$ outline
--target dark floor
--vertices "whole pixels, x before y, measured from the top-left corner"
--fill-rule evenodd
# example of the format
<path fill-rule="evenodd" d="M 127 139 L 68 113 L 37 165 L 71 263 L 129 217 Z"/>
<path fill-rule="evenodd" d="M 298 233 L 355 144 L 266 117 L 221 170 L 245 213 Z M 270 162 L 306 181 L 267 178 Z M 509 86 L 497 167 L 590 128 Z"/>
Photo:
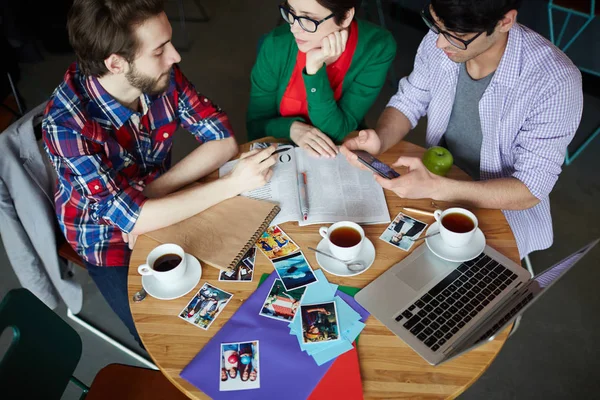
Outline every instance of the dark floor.
<path fill-rule="evenodd" d="M 527 312 L 518 331 L 506 344 L 495 361 L 482 377 L 460 397 L 466 399 L 575 399 L 595 397 L 600 390 L 600 352 L 598 344 L 600 297 L 595 286 L 600 280 L 600 248 L 597 248 Z M 249 89 L 249 72 L 254 61 L 257 38 L 279 23 L 278 1 L 221 0 L 203 2 L 212 17 L 210 23 L 187 23 L 187 29 L 193 41 L 190 50 L 182 53 L 182 69 L 198 89 L 228 111 L 240 143 L 245 140 L 245 113 Z M 535 269 L 539 272 L 600 235 L 600 168 L 596 158 L 600 151 L 600 137 L 570 166 L 565 168 L 551 196 L 556 241 L 551 249 L 530 255 Z M 22 78 L 18 86 L 30 109 L 45 100 L 60 81 L 73 56 L 44 53 L 45 61 L 34 64 L 22 64 Z M 85 272 L 78 272 L 78 278 L 85 283 L 83 316 L 132 348 L 135 343 L 119 320 L 110 310 Z M 88 384 L 102 367 L 113 362 L 136 364 L 133 360 L 74 324 L 84 342 L 83 355 L 75 375 Z M 424 32 L 410 26 L 419 26 L 412 16 L 402 22 L 390 18 L 394 13 L 386 6 L 387 22 L 399 45 L 395 68 L 397 75 L 402 76 L 410 72 L 415 52 Z M 597 20 L 568 53 L 576 63 L 600 70 Z M 548 23 L 545 4 L 542 0 L 525 1 L 519 20 L 548 37 Z M 600 101 L 586 95 L 583 121 L 575 142 L 579 142 L 599 124 Z M 20 286 L 0 244 L 0 299 L 8 290 Z M 394 90 L 393 85 L 386 85 L 366 121 L 372 126 Z M 178 133 L 174 154 L 176 160 L 186 155 L 194 141 L 190 134 Z M 407 139 L 422 146 L 424 142 L 424 120 Z M 422 6 L 418 0 L 406 0 L 397 2 L 417 12 Z M 62 399 L 76 399 L 80 395 L 77 388 L 69 387 Z M 184 3 L 189 17 L 196 13 L 194 2 L 188 0 Z M 7 346 L 8 334 L 0 335 L 0 355 Z M 173 21 L 176 45 L 182 43 L 177 23 Z M 56 311 L 66 319 L 66 311 L 64 305 Z"/>

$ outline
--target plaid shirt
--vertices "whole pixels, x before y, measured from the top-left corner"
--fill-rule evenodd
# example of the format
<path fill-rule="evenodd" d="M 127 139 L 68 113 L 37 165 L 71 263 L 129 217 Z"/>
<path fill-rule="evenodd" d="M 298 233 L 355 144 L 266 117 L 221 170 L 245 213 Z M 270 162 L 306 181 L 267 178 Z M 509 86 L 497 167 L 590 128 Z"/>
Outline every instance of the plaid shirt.
<path fill-rule="evenodd" d="M 144 95 L 140 97 L 143 112 L 135 112 L 120 104 L 104 90 L 97 78 L 84 76 L 74 62 L 48 103 L 42 125 L 45 148 L 58 175 L 57 191 L 55 195 L 56 211 L 61 228 L 67 240 L 83 259 L 96 266 L 128 266 L 131 252 L 122 238 L 122 232 L 128 233 L 133 229 L 146 198 L 142 192 L 145 186 L 169 169 L 173 134 L 179 124 L 194 135 L 200 143 L 232 136 L 232 130 L 226 114 L 205 97 L 199 95 L 177 66 L 173 67 L 170 85 L 163 94 L 152 96 Z"/>
<path fill-rule="evenodd" d="M 567 56 L 540 35 L 525 27 L 517 24 L 510 31 L 506 49 L 499 65 L 479 104 L 483 140 L 481 150 L 480 176 L 482 180 L 513 177 L 523 182 L 540 203 L 531 209 L 503 212 L 516 238 L 521 258 L 533 251 L 548 248 L 553 240 L 549 195 L 558 178 L 568 145 L 576 133 L 582 115 L 583 97 L 580 73 Z M 428 146 L 437 145 L 446 131 L 453 106 L 460 65 L 453 62 L 436 45 L 437 35 L 430 31 L 422 41 L 417 53 L 412 74 L 400 80 L 398 92 L 389 101 L 388 106 L 398 109 L 410 120 L 413 128 L 421 117 L 428 114 L 426 141 Z"/>

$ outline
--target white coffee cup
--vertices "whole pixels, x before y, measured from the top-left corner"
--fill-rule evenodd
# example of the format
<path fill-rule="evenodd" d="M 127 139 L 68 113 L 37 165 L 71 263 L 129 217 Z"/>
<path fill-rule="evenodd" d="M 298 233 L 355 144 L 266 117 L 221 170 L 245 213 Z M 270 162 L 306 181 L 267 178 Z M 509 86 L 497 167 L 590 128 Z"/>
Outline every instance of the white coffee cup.
<path fill-rule="evenodd" d="M 463 208 L 454 207 L 444 210 L 436 210 L 434 213 L 434 217 L 438 223 L 441 237 L 446 245 L 457 248 L 467 245 L 473 237 L 478 227 L 478 218 L 471 212 Z M 474 228 L 467 232 L 456 232 L 449 229 L 443 224 L 444 218 L 453 213 L 462 215 L 470 219 L 473 223 Z"/>
<path fill-rule="evenodd" d="M 330 251 L 333 256 L 345 261 L 350 261 L 357 258 L 361 250 L 365 236 L 364 231 L 360 225 L 350 221 L 341 221 L 343 222 L 338 222 L 328 227 L 323 227 L 319 228 L 320 235 L 328 241 Z M 361 237 L 358 243 L 350 247 L 344 247 L 337 245 L 331 241 L 330 236 L 335 230 L 344 227 L 351 228 L 359 233 Z"/>
<path fill-rule="evenodd" d="M 142 275 L 153 275 L 158 280 L 164 283 L 171 283 L 179 281 L 185 273 L 187 267 L 185 253 L 181 247 L 175 244 L 162 244 L 151 251 L 147 257 L 146 264 L 140 265 L 138 268 L 138 273 Z M 182 259 L 177 266 L 167 271 L 158 271 L 154 269 L 155 262 L 161 257 L 168 254 L 173 254 L 178 256 Z"/>

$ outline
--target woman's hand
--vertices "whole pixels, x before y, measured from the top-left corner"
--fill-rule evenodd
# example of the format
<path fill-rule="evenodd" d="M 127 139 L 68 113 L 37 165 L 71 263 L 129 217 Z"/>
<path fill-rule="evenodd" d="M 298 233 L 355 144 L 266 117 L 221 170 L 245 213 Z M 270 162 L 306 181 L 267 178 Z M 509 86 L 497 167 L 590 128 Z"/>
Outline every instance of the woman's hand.
<path fill-rule="evenodd" d="M 338 151 L 337 147 L 330 138 L 318 129 L 310 125 L 297 121 L 291 124 L 290 137 L 292 141 L 305 150 L 311 155 L 316 157 L 320 157 L 322 156 L 327 158 L 336 157 Z"/>
<path fill-rule="evenodd" d="M 348 38 L 348 29 L 334 32 L 323 38 L 321 42 L 321 47 L 310 50 L 306 54 L 306 73 L 309 75 L 313 75 L 325 64 L 327 65 L 337 60 L 344 51 L 345 50 Z"/>

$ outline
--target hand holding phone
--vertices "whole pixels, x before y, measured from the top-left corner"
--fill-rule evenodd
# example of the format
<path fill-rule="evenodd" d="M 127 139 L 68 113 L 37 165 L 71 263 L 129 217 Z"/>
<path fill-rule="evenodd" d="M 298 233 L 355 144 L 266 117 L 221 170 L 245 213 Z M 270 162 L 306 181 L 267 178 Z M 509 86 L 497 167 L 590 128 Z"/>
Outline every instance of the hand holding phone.
<path fill-rule="evenodd" d="M 353 153 L 357 155 L 359 161 L 374 172 L 386 179 L 392 179 L 396 178 L 401 175 L 391 168 L 391 167 L 379 160 L 368 152 L 361 150 L 352 150 Z"/>

